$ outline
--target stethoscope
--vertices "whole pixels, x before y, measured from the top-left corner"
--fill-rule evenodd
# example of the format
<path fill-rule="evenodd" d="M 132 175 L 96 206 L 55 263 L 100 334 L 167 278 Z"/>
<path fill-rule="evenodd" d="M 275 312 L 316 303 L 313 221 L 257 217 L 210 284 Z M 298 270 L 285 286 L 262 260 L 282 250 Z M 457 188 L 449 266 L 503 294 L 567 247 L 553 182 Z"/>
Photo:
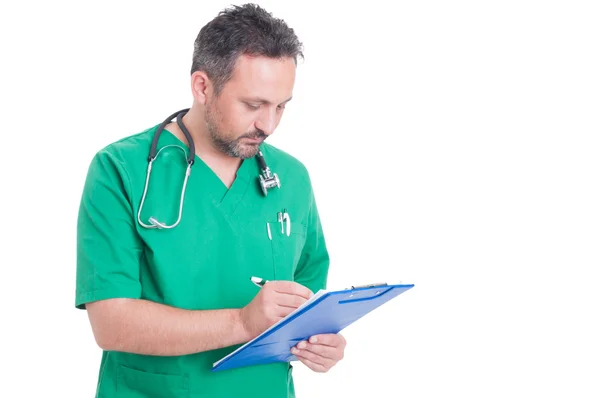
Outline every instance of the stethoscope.
<path fill-rule="evenodd" d="M 189 108 L 175 112 L 161 123 L 154 134 L 148 158 L 148 163 L 146 179 L 144 190 L 138 212 L 138 221 L 141 226 L 148 228 L 168 229 L 173 228 L 178 225 L 181 220 L 185 193 L 186 188 L 191 169 L 195 161 L 195 145 L 190 133 L 184 124 L 182 118 L 189 110 Z M 175 117 L 177 124 L 187 139 L 189 147 L 189 152 L 186 157 L 187 165 L 180 199 L 178 220 L 172 225 L 167 225 L 153 217 L 149 218 L 150 225 L 141 221 L 141 214 L 146 196 L 153 163 L 162 150 L 169 147 L 177 147 L 185 153 L 185 150 L 181 146 L 175 145 L 168 145 L 163 147 L 157 151 L 157 147 L 159 138 L 166 125 L 172 122 Z M 268 194 L 268 189 L 275 187 L 280 188 L 280 181 L 276 173 L 271 172 L 264 159 L 262 152 L 259 150 L 256 156 L 258 162 L 261 170 L 261 174 L 259 174 L 259 180 L 262 191 L 265 196 Z"/>

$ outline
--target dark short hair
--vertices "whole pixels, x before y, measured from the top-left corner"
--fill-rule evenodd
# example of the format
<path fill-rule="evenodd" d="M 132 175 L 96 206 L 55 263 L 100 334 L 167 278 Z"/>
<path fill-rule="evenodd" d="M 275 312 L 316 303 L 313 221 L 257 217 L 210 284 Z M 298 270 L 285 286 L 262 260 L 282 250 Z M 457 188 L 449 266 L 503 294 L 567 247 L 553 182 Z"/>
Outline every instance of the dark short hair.
<path fill-rule="evenodd" d="M 275 18 L 267 11 L 255 4 L 245 4 L 241 6 L 233 6 L 222 11 L 211 21 L 201 29 L 195 41 L 191 74 L 198 70 L 205 71 L 215 86 L 215 94 L 218 95 L 227 81 L 231 78 L 237 58 L 242 55 L 263 56 L 274 58 L 292 57 L 297 64 L 297 57 L 303 58 L 303 46 L 294 32 L 283 20 Z"/>

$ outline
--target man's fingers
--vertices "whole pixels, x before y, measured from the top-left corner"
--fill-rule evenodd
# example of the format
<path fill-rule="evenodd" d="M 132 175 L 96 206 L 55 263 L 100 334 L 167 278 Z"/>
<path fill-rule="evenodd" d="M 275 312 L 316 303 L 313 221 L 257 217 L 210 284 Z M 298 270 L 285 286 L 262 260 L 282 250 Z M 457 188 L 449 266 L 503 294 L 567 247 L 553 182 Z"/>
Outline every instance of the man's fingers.
<path fill-rule="evenodd" d="M 312 352 L 305 350 L 293 350 L 292 353 L 299 359 L 305 359 L 311 362 L 312 364 L 321 366 L 322 368 L 326 370 L 332 367 L 336 362 L 328 358 L 323 357 Z"/>
<path fill-rule="evenodd" d="M 307 342 L 300 342 L 297 346 L 300 350 L 304 350 L 309 351 L 324 358 L 331 359 L 335 361 L 339 361 L 342 356 L 342 352 L 339 348 L 333 347 L 327 345 L 306 343 Z"/>
<path fill-rule="evenodd" d="M 281 306 L 277 306 L 276 309 L 276 314 L 281 318 L 283 318 L 287 316 L 294 311 L 297 308 L 293 307 Z"/>
<path fill-rule="evenodd" d="M 275 312 L 276 316 L 277 316 L 280 318 L 284 318 L 294 311 L 294 308 L 282 306 L 277 306 Z"/>
<path fill-rule="evenodd" d="M 274 281 L 270 282 L 276 292 L 281 293 L 300 296 L 308 300 L 311 297 L 312 293 L 309 289 L 302 285 L 295 282 L 287 281 Z"/>
<path fill-rule="evenodd" d="M 340 334 L 323 334 L 319 335 L 312 336 L 308 341 L 313 344 L 318 344 L 325 345 L 333 347 L 346 347 L 346 341 L 344 337 Z"/>
<path fill-rule="evenodd" d="M 290 307 L 294 309 L 299 307 L 307 301 L 305 298 L 297 295 L 285 294 L 279 294 L 276 298 L 276 304 L 280 306 L 286 307 Z"/>
<path fill-rule="evenodd" d="M 305 350 L 313 353 L 319 356 L 337 361 L 341 360 L 343 356 L 343 351 L 336 347 L 318 344 L 313 344 L 304 342 L 300 342 L 296 347 L 301 350 Z"/>

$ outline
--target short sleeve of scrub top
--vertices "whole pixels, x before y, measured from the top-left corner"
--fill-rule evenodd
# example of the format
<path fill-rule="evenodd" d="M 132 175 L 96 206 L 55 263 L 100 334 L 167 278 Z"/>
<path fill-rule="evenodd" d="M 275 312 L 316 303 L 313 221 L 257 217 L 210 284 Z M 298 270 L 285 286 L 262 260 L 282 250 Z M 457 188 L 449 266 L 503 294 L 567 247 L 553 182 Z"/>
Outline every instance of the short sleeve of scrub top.
<path fill-rule="evenodd" d="M 127 192 L 129 183 L 125 171 L 109 151 L 99 151 L 90 164 L 79 208 L 77 246 L 76 307 L 82 309 L 86 307 L 84 303 L 111 298 L 138 298 L 142 295 L 139 277 L 139 258 L 142 251 L 142 246 L 134 225 L 135 219 Z"/>

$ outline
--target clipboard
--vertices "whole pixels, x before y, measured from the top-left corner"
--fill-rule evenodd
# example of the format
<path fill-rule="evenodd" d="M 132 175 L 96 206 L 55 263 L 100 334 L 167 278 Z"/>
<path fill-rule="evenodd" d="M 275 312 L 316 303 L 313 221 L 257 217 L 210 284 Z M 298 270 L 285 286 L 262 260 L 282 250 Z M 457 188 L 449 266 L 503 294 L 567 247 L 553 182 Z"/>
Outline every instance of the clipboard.
<path fill-rule="evenodd" d="M 333 291 L 321 290 L 315 294 L 300 307 L 255 338 L 213 364 L 213 372 L 248 366 L 260 365 L 278 362 L 288 362 L 298 360 L 290 351 L 292 347 L 314 335 L 323 334 L 335 334 L 387 302 L 412 288 L 415 284 L 395 284 L 380 283 L 362 286 L 353 286 L 348 289 Z"/>

